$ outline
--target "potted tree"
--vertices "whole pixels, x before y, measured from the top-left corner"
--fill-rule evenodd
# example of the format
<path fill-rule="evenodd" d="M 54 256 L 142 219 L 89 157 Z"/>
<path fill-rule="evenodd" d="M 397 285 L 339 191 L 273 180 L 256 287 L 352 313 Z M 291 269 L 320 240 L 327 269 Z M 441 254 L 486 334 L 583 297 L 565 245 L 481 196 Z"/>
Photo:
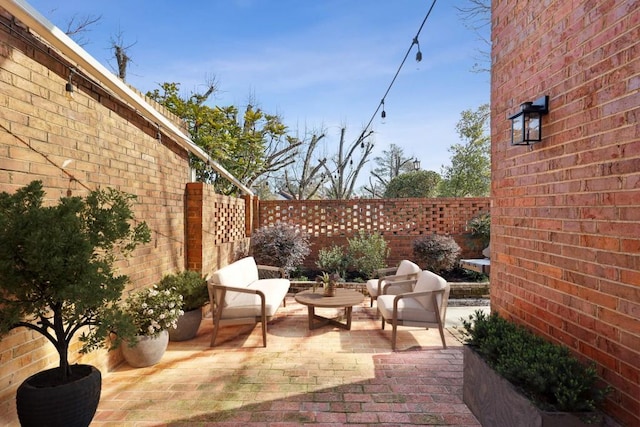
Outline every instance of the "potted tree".
<path fill-rule="evenodd" d="M 181 272 L 164 276 L 157 286 L 159 290 L 173 289 L 183 297 L 183 305 L 182 310 L 185 312 L 179 317 L 175 328 L 169 328 L 169 341 L 183 341 L 191 339 L 196 335 L 202 320 L 202 308 L 209 300 L 208 291 L 206 281 L 200 273 L 194 271 L 186 270 Z"/>
<path fill-rule="evenodd" d="M 18 416 L 22 425 L 46 425 L 87 426 L 93 417 L 99 401 L 101 382 L 100 372 L 92 366 L 69 363 L 69 347 L 73 338 L 79 335 L 83 353 L 104 346 L 110 331 L 119 331 L 111 345 L 117 346 L 122 338 L 131 333 L 131 327 L 118 302 L 128 280 L 128 276 L 116 274 L 113 264 L 118 257 L 128 255 L 138 244 L 149 241 L 149 229 L 144 221 L 136 224 L 131 207 L 135 196 L 112 189 L 94 190 L 85 197 L 64 197 L 54 206 L 44 206 L 44 193 L 41 181 L 34 181 L 12 194 L 0 193 L 0 307 L 0 337 L 15 328 L 26 327 L 42 335 L 54 345 L 59 357 L 59 366 L 31 376 L 19 386 L 16 397 Z"/>
<path fill-rule="evenodd" d="M 524 328 L 502 318 L 495 313 L 488 315 L 481 311 L 477 311 L 462 323 L 463 327 L 462 333 L 465 338 L 463 380 L 463 400 L 482 424 L 494 426 L 573 427 L 602 424 L 603 417 L 597 410 L 597 406 L 604 398 L 609 389 L 598 386 L 598 378 L 594 365 L 584 366 L 563 346 L 552 343 Z"/>

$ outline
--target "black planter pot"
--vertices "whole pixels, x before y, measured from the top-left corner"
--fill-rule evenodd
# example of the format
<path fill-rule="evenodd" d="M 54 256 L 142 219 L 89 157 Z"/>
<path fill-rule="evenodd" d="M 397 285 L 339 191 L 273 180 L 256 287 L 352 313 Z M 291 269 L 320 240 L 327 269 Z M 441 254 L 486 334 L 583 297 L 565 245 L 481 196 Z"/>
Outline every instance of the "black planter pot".
<path fill-rule="evenodd" d="M 18 388 L 16 398 L 18 417 L 22 427 L 33 426 L 43 427 L 48 426 L 85 427 L 90 424 L 95 414 L 100 399 L 101 387 L 101 372 L 91 365 L 72 365 L 72 371 L 79 376 L 78 380 L 62 385 L 47 385 L 59 377 L 59 368 L 50 369 L 38 373 L 26 379 Z"/>

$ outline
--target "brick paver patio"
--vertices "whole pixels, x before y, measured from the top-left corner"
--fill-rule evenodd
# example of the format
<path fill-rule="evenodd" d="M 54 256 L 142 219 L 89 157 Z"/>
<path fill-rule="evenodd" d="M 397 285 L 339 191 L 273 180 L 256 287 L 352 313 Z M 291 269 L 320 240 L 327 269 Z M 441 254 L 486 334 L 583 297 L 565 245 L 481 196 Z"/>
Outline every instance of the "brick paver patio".
<path fill-rule="evenodd" d="M 153 367 L 134 369 L 125 364 L 104 375 L 101 402 L 92 426 L 150 426 L 211 425 L 234 426 L 360 425 L 425 425 L 480 426 L 462 400 L 462 349 L 451 328 L 447 331 L 448 349 L 442 349 L 438 331 L 401 327 L 398 334 L 398 352 L 390 351 L 390 327 L 382 331 L 367 300 L 354 308 L 352 329 L 348 331 L 327 326 L 313 331 L 308 331 L 306 307 L 296 303 L 292 297 L 287 297 L 287 305 L 268 326 L 268 348 L 262 348 L 260 328 L 232 327 L 222 329 L 215 348 L 208 347 L 213 326 L 210 319 L 204 319 L 197 337 L 187 342 L 171 343 L 161 362 Z"/>

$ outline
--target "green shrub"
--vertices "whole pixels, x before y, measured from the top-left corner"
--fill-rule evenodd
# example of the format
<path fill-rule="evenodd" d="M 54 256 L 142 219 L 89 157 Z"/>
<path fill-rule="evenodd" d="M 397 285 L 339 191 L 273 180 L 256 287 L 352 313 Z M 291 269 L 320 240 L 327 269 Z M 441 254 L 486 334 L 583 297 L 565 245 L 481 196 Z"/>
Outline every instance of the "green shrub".
<path fill-rule="evenodd" d="M 345 278 L 346 270 L 350 263 L 349 259 L 343 247 L 335 245 L 328 248 L 321 248 L 318 252 L 318 260 L 316 261 L 316 265 L 320 270 L 332 273 L 336 272 L 343 278 Z"/>
<path fill-rule="evenodd" d="M 480 212 L 472 218 L 467 222 L 467 227 L 473 236 L 480 238 L 484 246 L 488 246 L 490 239 L 490 232 L 491 220 L 490 213 L 486 212 Z"/>
<path fill-rule="evenodd" d="M 310 253 L 309 244 L 309 237 L 307 233 L 292 225 L 284 223 L 276 223 L 275 225 L 262 227 L 256 230 L 251 237 L 251 246 L 250 251 L 258 264 L 281 267 L 288 273 L 294 270 L 297 266 L 301 265 L 304 259 Z"/>
<path fill-rule="evenodd" d="M 461 249 L 457 242 L 450 236 L 431 234 L 415 240 L 413 243 L 413 252 L 416 262 L 424 268 L 437 273 L 450 270 L 456 266 Z"/>
<path fill-rule="evenodd" d="M 462 323 L 465 342 L 472 347 L 493 369 L 518 388 L 543 411 L 590 412 L 595 410 L 597 404 L 603 400 L 609 389 L 598 389 L 596 383 L 598 379 L 594 365 L 584 366 L 572 355 L 566 347 L 549 342 L 526 329 L 500 317 L 495 313 L 488 316 L 483 311 L 477 311 Z"/>
<path fill-rule="evenodd" d="M 175 274 L 165 275 L 158 284 L 158 289 L 163 290 L 175 288 L 175 291 L 183 296 L 183 311 L 189 311 L 197 309 L 201 307 L 208 302 L 209 298 L 206 281 L 199 272 L 187 270 Z"/>
<path fill-rule="evenodd" d="M 347 256 L 352 267 L 366 278 L 372 278 L 377 269 L 386 267 L 386 259 L 389 253 L 388 244 L 379 233 L 375 233 L 369 234 L 361 229 L 358 234 L 351 239 L 348 239 Z"/>

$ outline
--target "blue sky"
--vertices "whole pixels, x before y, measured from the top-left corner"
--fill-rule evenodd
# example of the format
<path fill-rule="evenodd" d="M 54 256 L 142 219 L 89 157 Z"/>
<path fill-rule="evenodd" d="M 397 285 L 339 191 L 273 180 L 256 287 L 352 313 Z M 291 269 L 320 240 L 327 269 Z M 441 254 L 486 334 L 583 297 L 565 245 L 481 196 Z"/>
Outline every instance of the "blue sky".
<path fill-rule="evenodd" d="M 217 0 L 180 2 L 164 0 L 29 0 L 30 4 L 62 30 L 73 15 L 101 15 L 102 19 L 84 37 L 90 41 L 83 48 L 112 71 L 116 69 L 110 46 L 119 33 L 132 59 L 126 81 L 143 92 L 155 89 L 161 82 L 178 82 L 185 94 L 203 89 L 208 77 L 215 76 L 220 88 L 209 104 L 245 106 L 250 99 L 266 112 L 279 114 L 292 133 L 323 129 L 327 132 L 325 155 L 335 153 L 340 127 L 347 126 L 347 141 L 354 141 L 373 116 L 431 6 L 432 0 Z M 450 160 L 449 147 L 459 141 L 455 126 L 462 110 L 475 108 L 489 101 L 489 73 L 471 73 L 482 44 L 475 33 L 465 27 L 455 6 L 465 6 L 466 0 L 438 0 L 418 38 L 423 59 L 419 64 L 415 60 L 415 45 L 385 100 L 386 120 L 376 115 L 371 126 L 375 143 L 374 157 L 393 144 L 402 147 L 406 156 L 420 158 L 423 169 L 439 172 Z M 364 173 L 375 166 L 372 161 L 365 168 Z"/>

